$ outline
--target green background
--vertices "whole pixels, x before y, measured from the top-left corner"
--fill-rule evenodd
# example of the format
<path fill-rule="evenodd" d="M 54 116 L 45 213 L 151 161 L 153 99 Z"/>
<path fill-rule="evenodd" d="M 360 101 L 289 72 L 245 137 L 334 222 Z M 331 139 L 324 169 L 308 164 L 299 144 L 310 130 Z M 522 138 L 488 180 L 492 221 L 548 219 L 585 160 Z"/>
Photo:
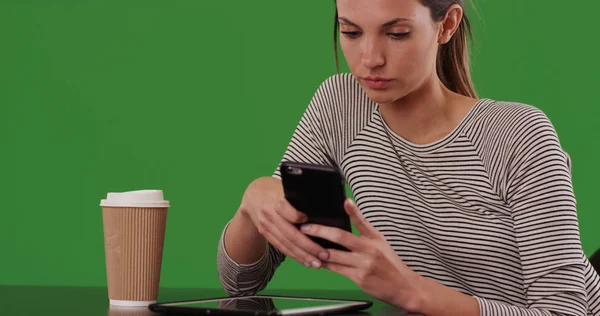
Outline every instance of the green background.
<path fill-rule="evenodd" d="M 318 85 L 335 71 L 332 46 L 333 3 L 327 0 L 254 0 L 84 1 L 0 0 L 0 185 L 1 199 L 0 242 L 0 285 L 105 286 L 103 235 L 99 201 L 109 192 L 142 189 L 162 189 L 172 204 L 168 219 L 161 284 L 168 287 L 220 287 L 216 267 L 217 243 L 224 225 L 235 213 L 246 185 L 259 176 L 272 174 L 301 115 Z M 472 51 L 474 77 L 480 97 L 531 103 L 544 111 L 554 123 L 563 145 L 573 158 L 573 171 L 583 245 L 588 256 L 599 246 L 597 188 L 598 109 L 596 80 L 600 67 L 595 21 L 600 2 L 592 1 L 576 6 L 547 4 L 538 1 L 504 0 L 475 3 L 476 13 L 469 9 L 475 29 L 475 45 Z M 354 288 L 351 282 L 328 271 L 315 271 L 288 259 L 277 273 L 268 288 Z"/>

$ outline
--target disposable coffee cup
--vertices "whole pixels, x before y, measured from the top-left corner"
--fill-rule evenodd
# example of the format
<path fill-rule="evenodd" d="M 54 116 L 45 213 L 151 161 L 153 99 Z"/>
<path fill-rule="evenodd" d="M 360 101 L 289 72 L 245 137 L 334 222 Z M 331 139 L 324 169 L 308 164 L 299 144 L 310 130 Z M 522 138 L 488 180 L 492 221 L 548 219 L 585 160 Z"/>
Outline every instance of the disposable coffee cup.
<path fill-rule="evenodd" d="M 107 311 L 107 316 L 155 316 L 155 313 L 151 311 L 148 307 L 131 307 L 113 306 L 109 306 L 108 313 Z"/>
<path fill-rule="evenodd" d="M 139 190 L 126 192 L 108 193 L 106 198 L 101 201 L 104 235 L 107 280 L 109 303 L 114 306 L 147 306 L 157 301 L 160 279 L 167 214 L 170 203 L 164 199 L 162 190 Z"/>

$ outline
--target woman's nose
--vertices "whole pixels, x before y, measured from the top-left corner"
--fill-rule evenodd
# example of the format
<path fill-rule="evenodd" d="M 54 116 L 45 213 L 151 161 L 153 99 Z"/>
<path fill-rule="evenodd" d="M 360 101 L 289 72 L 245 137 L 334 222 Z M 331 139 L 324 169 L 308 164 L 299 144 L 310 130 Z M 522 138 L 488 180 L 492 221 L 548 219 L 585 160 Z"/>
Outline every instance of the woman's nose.
<path fill-rule="evenodd" d="M 368 68 L 374 68 L 382 66 L 385 64 L 385 58 L 383 50 L 381 46 L 377 41 L 373 40 L 366 40 L 363 47 L 362 60 L 363 65 Z"/>

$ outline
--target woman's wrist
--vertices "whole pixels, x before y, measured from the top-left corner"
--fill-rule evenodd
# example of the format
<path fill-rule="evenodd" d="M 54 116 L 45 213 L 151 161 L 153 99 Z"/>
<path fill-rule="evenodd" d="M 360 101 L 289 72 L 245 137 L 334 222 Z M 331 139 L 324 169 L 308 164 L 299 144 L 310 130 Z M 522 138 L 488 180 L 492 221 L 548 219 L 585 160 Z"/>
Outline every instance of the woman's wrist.
<path fill-rule="evenodd" d="M 412 313 L 436 316 L 437 315 L 462 315 L 466 316 L 475 315 L 479 315 L 479 305 L 477 301 L 474 297 L 467 295 L 428 278 L 419 275 L 412 287 L 412 294 L 405 298 L 399 306 Z"/>
<path fill-rule="evenodd" d="M 415 272 L 413 272 L 415 276 L 414 277 L 409 290 L 399 291 L 397 302 L 393 304 L 411 313 L 421 313 L 428 302 L 429 298 L 428 299 L 427 279 L 419 274 Z"/>

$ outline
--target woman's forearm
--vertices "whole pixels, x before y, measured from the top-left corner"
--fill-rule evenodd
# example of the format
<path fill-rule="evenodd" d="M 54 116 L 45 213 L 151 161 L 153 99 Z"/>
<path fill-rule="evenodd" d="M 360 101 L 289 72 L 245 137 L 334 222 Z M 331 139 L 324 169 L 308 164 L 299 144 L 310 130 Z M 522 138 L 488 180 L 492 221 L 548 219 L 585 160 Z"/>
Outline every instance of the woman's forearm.
<path fill-rule="evenodd" d="M 249 212 L 256 211 L 251 209 L 264 202 L 264 194 L 273 199 L 268 192 L 277 192 L 282 191 L 282 185 L 281 180 L 271 177 L 263 177 L 257 179 L 250 184 L 246 190 L 242 204 L 229 224 L 224 237 L 224 245 L 229 257 L 239 264 L 249 264 L 254 263 L 263 257 L 266 251 L 267 241 L 259 232 L 250 217 Z M 253 200 L 258 198 L 258 202 Z"/>
<path fill-rule="evenodd" d="M 224 243 L 225 249 L 230 258 L 239 264 L 249 264 L 257 262 L 265 253 L 266 249 L 266 240 L 258 231 L 248 216 L 239 210 L 234 216 L 228 226 L 224 236 Z"/>

